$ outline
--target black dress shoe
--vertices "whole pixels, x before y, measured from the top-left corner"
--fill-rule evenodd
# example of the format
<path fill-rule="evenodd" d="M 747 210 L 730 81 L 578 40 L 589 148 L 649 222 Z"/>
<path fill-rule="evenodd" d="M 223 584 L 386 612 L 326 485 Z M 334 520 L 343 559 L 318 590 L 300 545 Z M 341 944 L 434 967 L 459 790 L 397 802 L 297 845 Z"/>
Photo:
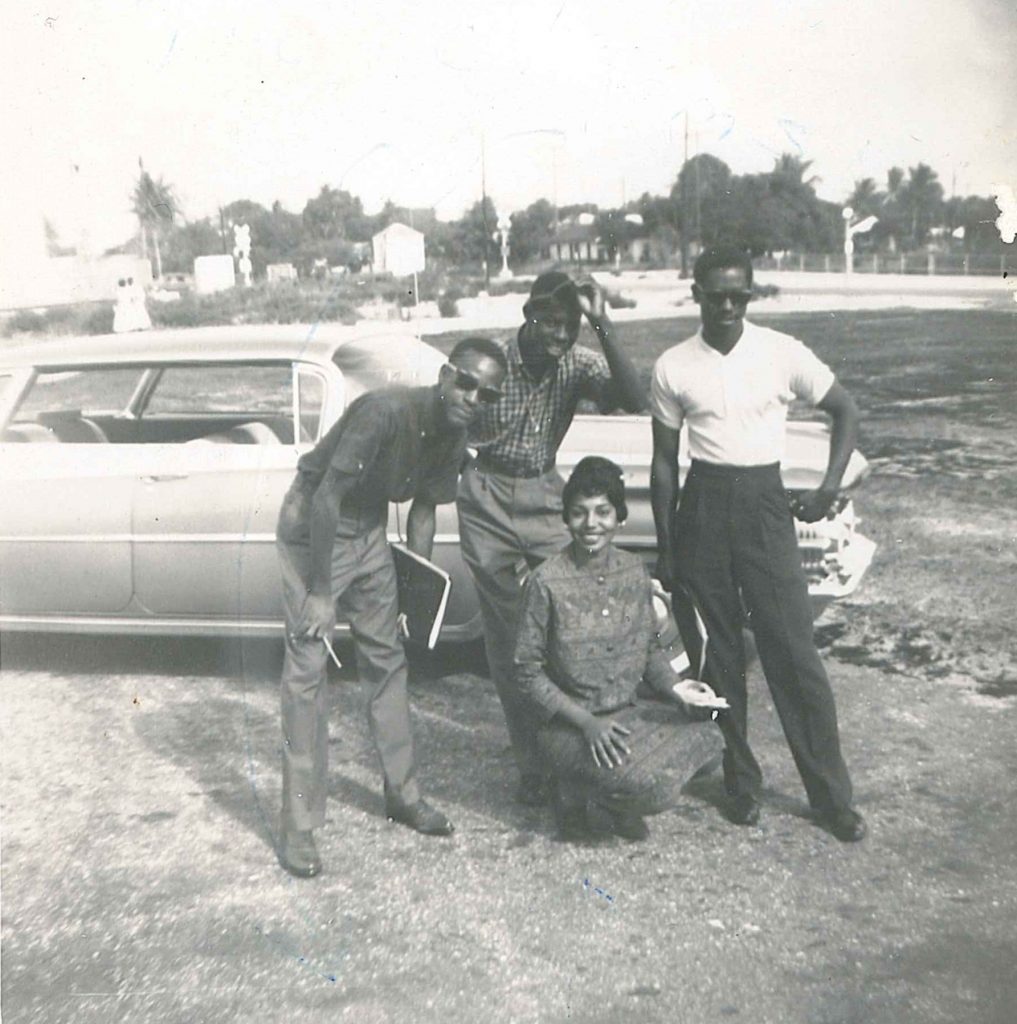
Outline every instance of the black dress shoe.
<path fill-rule="evenodd" d="M 386 802 L 386 815 L 390 821 L 398 822 L 424 835 L 439 836 L 450 836 L 454 831 L 454 824 L 442 813 L 421 799 L 411 805 L 389 798 Z"/>
<path fill-rule="evenodd" d="M 633 842 L 646 840 L 649 836 L 650 832 L 645 820 L 637 814 L 612 812 L 612 829 L 614 834 L 628 841 Z"/>
<path fill-rule="evenodd" d="M 728 805 L 727 816 L 732 823 L 743 826 L 754 826 L 758 824 L 760 819 L 760 806 L 758 800 L 752 794 L 744 793 L 733 797 Z"/>
<path fill-rule="evenodd" d="M 322 871 L 322 863 L 319 857 L 311 830 L 301 831 L 283 831 L 278 851 L 278 856 L 281 866 L 296 877 L 307 878 L 314 877 Z"/>
<path fill-rule="evenodd" d="M 564 797 L 559 787 L 553 787 L 549 795 L 557 831 L 557 839 L 562 842 L 577 842 L 586 843 L 598 837 L 602 830 L 596 828 L 596 823 L 592 821 L 587 812 L 586 801 L 569 800 Z"/>
<path fill-rule="evenodd" d="M 820 817 L 820 821 L 840 842 L 859 842 L 867 835 L 867 825 L 859 813 L 849 808 Z"/>
<path fill-rule="evenodd" d="M 558 840 L 562 842 L 587 842 L 595 837 L 595 833 L 591 830 L 584 807 L 571 807 L 569 808 L 556 808 L 554 813 Z"/>
<path fill-rule="evenodd" d="M 515 798 L 517 802 L 526 806 L 534 807 L 545 806 L 550 802 L 551 796 L 549 781 L 541 776 L 523 776 L 516 792 Z"/>

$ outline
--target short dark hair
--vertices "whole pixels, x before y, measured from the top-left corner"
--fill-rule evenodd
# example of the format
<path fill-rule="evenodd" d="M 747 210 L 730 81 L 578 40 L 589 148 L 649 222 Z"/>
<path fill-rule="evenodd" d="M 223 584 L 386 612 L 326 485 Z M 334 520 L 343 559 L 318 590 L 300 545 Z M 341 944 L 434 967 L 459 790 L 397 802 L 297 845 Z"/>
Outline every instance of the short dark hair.
<path fill-rule="evenodd" d="M 505 353 L 501 346 L 489 338 L 481 336 L 470 336 L 458 342 L 452 350 L 449 356 L 449 361 L 454 363 L 458 357 L 468 352 L 472 352 L 489 358 L 496 362 L 504 372 L 508 372 L 508 365 Z"/>
<path fill-rule="evenodd" d="M 752 285 L 753 275 L 753 269 L 750 255 L 746 251 L 735 246 L 724 245 L 705 249 L 696 259 L 693 270 L 693 277 L 695 282 L 701 286 L 704 282 L 706 277 L 712 270 L 734 268 L 741 269 L 745 272 L 748 284 Z"/>
<path fill-rule="evenodd" d="M 565 310 L 570 319 L 581 319 L 581 309 L 579 303 L 577 286 L 568 274 L 559 270 L 551 270 L 540 274 L 533 282 L 528 300 L 524 305 L 524 313 L 528 318 L 533 312 L 557 303 Z"/>
<path fill-rule="evenodd" d="M 590 497 L 604 495 L 614 507 L 620 521 L 626 521 L 628 514 L 622 468 L 610 460 L 600 456 L 586 456 L 577 464 L 565 485 L 563 491 L 563 519 L 567 522 L 568 508 L 577 497 Z"/>

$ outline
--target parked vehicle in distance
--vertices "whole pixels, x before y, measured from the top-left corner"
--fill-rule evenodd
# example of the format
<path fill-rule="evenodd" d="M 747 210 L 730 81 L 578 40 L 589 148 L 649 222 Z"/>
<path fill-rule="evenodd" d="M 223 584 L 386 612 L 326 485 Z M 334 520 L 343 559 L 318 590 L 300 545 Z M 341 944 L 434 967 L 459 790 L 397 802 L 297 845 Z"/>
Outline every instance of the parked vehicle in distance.
<path fill-rule="evenodd" d="M 0 629 L 29 631 L 217 635 L 273 635 L 283 630 L 274 534 L 278 509 L 298 461 L 359 393 L 390 383 L 432 384 L 446 356 L 400 328 L 365 324 L 354 327 L 277 325 L 221 327 L 78 339 L 9 350 L 0 375 Z M 562 445 L 558 466 L 564 476 L 587 453 L 605 454 L 625 467 L 630 513 L 618 542 L 654 563 L 655 539 L 649 496 L 651 433 L 648 416 L 579 415 Z M 853 504 L 845 492 L 831 518 L 814 525 L 798 524 L 799 541 L 817 608 L 854 590 L 868 567 L 875 545 L 856 532 Z M 439 506 L 434 559 L 452 574 L 454 583 L 442 639 L 461 640 L 481 635 L 476 593 L 460 555 L 455 508 Z M 790 423 L 784 479 L 792 493 L 817 486 L 826 464 L 829 434 L 821 423 Z M 390 539 L 404 539 L 407 506 L 391 507 Z M 845 478 L 846 491 L 865 474 L 865 460 L 855 452 Z"/>

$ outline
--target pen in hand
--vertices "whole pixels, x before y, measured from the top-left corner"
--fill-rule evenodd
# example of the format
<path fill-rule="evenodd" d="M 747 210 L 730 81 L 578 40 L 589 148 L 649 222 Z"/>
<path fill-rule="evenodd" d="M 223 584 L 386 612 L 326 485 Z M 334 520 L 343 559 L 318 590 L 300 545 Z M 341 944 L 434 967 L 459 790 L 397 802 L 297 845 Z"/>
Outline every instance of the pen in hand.
<path fill-rule="evenodd" d="M 341 670 L 343 666 L 341 662 L 335 653 L 330 641 L 327 637 L 323 636 L 322 640 L 328 652 L 337 668 Z"/>

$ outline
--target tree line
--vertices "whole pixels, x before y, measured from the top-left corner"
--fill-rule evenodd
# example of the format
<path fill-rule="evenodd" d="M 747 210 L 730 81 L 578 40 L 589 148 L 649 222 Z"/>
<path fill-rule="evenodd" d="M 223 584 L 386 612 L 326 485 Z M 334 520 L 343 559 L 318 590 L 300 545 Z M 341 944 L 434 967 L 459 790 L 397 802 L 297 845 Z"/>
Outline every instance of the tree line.
<path fill-rule="evenodd" d="M 966 252 L 1003 252 L 994 223 L 998 211 L 991 197 L 947 197 L 935 171 L 923 162 L 907 170 L 891 167 L 882 186 L 870 177 L 858 181 L 842 204 L 819 199 L 811 161 L 783 153 L 770 171 L 737 175 L 719 158 L 704 152 L 684 162 L 667 196 L 646 193 L 622 207 L 604 208 L 588 203 L 556 207 L 544 197 L 510 216 L 511 263 L 518 265 L 544 259 L 560 225 L 575 222 L 581 216 L 610 258 L 635 237 L 647 238 L 652 261 L 666 264 L 679 254 L 683 267 L 696 249 L 722 241 L 741 246 L 755 255 L 778 252 L 825 253 L 840 251 L 844 237 L 843 206 L 851 206 L 855 219 L 877 216 L 875 228 L 855 240 L 857 251 L 912 253 L 933 244 Z M 490 196 L 476 202 L 455 221 L 440 221 L 432 209 L 410 209 L 388 201 L 377 214 L 367 215 L 359 197 L 325 183 L 299 214 L 284 209 L 278 201 L 267 207 L 248 199 L 238 199 L 219 209 L 218 216 L 186 221 L 172 186 L 142 169 L 130 199 L 139 223 L 139 235 L 114 251 L 138 251 L 155 259 L 157 277 L 163 270 L 189 272 L 197 255 L 232 251 L 231 224 L 246 223 L 251 227 L 253 272 L 260 277 L 268 263 L 293 263 L 305 274 L 317 266 L 345 266 L 356 270 L 369 256 L 365 245 L 377 232 L 395 221 L 409 224 L 424 234 L 430 261 L 452 266 L 495 264 L 501 259 L 495 233 L 499 214 Z"/>

